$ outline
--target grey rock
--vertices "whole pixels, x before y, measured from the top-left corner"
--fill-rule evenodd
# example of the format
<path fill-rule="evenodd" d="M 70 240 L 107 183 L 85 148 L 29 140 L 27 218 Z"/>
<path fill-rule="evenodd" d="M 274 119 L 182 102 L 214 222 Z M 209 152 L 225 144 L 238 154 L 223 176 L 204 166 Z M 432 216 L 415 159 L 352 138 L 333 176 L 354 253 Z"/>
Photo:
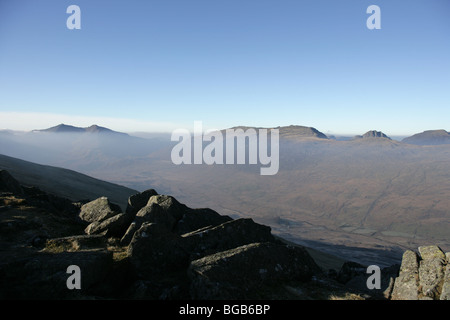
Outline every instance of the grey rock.
<path fill-rule="evenodd" d="M 151 203 L 150 205 L 147 205 L 141 209 L 140 209 L 135 218 L 135 221 L 139 228 L 144 222 L 163 224 L 167 229 L 172 231 L 177 221 L 174 215 L 170 209 L 163 208 L 159 204 L 155 203 Z"/>
<path fill-rule="evenodd" d="M 150 197 L 147 206 L 151 206 L 153 204 L 157 204 L 162 208 L 167 211 L 174 217 L 176 221 L 181 220 L 185 212 L 188 208 L 186 205 L 182 204 L 177 200 L 174 197 L 166 195 L 156 195 Z"/>
<path fill-rule="evenodd" d="M 423 261 L 424 260 L 431 260 L 436 259 L 441 260 L 445 260 L 445 254 L 438 246 L 432 245 L 430 246 L 419 246 L 418 250 Z"/>
<path fill-rule="evenodd" d="M 422 246 L 418 248 L 421 257 L 419 273 L 419 284 L 421 288 L 421 292 L 423 296 L 430 297 L 434 299 L 438 298 L 441 293 L 444 277 L 444 266 L 446 263 L 445 257 L 445 253 L 437 246 L 431 245 L 433 246 Z"/>
<path fill-rule="evenodd" d="M 190 208 L 186 210 L 181 219 L 178 221 L 174 231 L 181 235 L 184 234 L 207 227 L 213 227 L 232 220 L 234 220 L 228 216 L 224 216 L 211 209 L 207 208 L 192 209 Z"/>
<path fill-rule="evenodd" d="M 95 221 L 88 225 L 85 230 L 85 233 L 89 235 L 96 234 L 102 234 L 108 237 L 117 237 L 122 238 L 127 229 L 129 221 L 127 214 L 120 213 L 104 220 L 99 221 Z"/>
<path fill-rule="evenodd" d="M 145 222 L 134 234 L 132 239 L 128 247 L 128 254 L 130 261 L 139 277 L 148 280 L 160 279 L 173 273 L 184 272 L 189 264 L 189 254 L 186 249 L 182 238 L 169 230 L 166 226 L 156 223 L 151 223 Z"/>
<path fill-rule="evenodd" d="M 112 217 L 122 212 L 119 206 L 110 202 L 107 197 L 101 197 L 97 199 L 87 203 L 82 206 L 79 215 L 82 220 L 89 223 L 96 222 L 100 222 L 107 219 Z"/>
<path fill-rule="evenodd" d="M 149 189 L 139 193 L 138 193 L 129 197 L 128 200 L 126 212 L 130 214 L 131 216 L 135 216 L 140 209 L 147 205 L 148 202 L 151 196 L 158 195 L 158 193 L 153 189 Z"/>
<path fill-rule="evenodd" d="M 275 242 L 275 239 L 271 233 L 271 228 L 267 226 L 255 223 L 252 219 L 246 219 L 242 218 L 240 219 L 232 220 L 211 228 L 205 228 L 183 235 L 183 238 L 190 252 L 193 260 L 198 259 L 204 256 L 252 243 L 263 242 Z"/>
<path fill-rule="evenodd" d="M 272 289 L 288 281 L 307 281 L 319 269 L 304 248 L 272 243 L 253 243 L 213 254 L 191 262 L 188 272 L 191 280 L 190 292 L 193 299 L 265 299 L 270 298 Z"/>
<path fill-rule="evenodd" d="M 408 249 L 403 255 L 399 275 L 395 280 L 391 298 L 393 300 L 418 300 L 419 296 L 419 266 L 418 257 L 416 253 Z"/>
<path fill-rule="evenodd" d="M 136 223 L 137 222 L 132 222 L 129 226 L 125 233 L 121 239 L 120 241 L 120 245 L 125 246 L 129 245 L 129 244 L 131 241 L 135 232 L 139 229 Z"/>
<path fill-rule="evenodd" d="M 447 260 L 446 258 L 446 260 L 447 264 L 445 268 L 444 278 L 443 282 L 442 291 L 440 296 L 440 300 L 450 300 L 450 253 L 446 253 Z"/>

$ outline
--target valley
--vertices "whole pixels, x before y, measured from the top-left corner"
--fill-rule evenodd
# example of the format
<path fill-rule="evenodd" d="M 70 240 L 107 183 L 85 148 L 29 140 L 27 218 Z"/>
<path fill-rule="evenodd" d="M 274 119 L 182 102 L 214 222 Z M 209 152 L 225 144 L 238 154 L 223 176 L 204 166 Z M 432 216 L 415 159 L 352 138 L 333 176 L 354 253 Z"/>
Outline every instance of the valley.
<path fill-rule="evenodd" d="M 372 133 L 346 141 L 336 141 L 305 127 L 281 127 L 280 134 L 280 171 L 274 176 L 260 176 L 258 165 L 176 165 L 171 162 L 170 153 L 175 143 L 162 137 L 149 139 L 122 136 L 114 141 L 110 135 L 103 136 L 98 134 L 92 138 L 92 133 L 84 133 L 73 138 L 60 134 L 50 137 L 61 142 L 51 144 L 55 151 L 39 152 L 41 146 L 35 142 L 30 149 L 20 148 L 20 138 L 14 141 L 15 150 L 2 148 L 1 152 L 29 160 L 67 168 L 138 191 L 154 188 L 161 194 L 170 194 L 191 207 L 210 208 L 222 214 L 234 217 L 248 217 L 271 227 L 274 233 L 290 241 L 301 244 L 360 263 L 386 266 L 399 261 L 404 250 L 427 244 L 439 244 L 444 251 L 450 249 L 450 145 L 414 145 L 392 140 L 380 134 Z M 56 152 L 58 143 L 65 143 L 68 148 Z M 13 143 L 3 138 L 1 144 Z M 82 143 L 89 138 L 90 143 Z"/>

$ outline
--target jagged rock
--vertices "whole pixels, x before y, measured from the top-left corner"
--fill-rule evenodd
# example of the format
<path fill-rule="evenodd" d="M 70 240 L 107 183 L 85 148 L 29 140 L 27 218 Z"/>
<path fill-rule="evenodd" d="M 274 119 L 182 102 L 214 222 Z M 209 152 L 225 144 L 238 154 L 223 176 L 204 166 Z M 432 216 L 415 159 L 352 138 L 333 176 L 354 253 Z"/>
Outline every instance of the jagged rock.
<path fill-rule="evenodd" d="M 399 276 L 395 281 L 392 296 L 392 300 L 442 300 L 449 299 L 450 289 L 449 253 L 445 254 L 438 246 L 422 246 L 418 248 L 420 255 L 420 260 L 416 253 L 409 250 L 405 252 L 403 256 L 402 265 Z"/>
<path fill-rule="evenodd" d="M 169 205 L 162 207 L 155 201 L 154 201 L 140 209 L 137 213 L 133 222 L 129 226 L 121 240 L 121 245 L 128 245 L 132 238 L 135 231 L 139 229 L 145 222 L 152 223 L 156 223 L 164 225 L 168 230 L 172 231 L 177 221 L 171 209 L 176 206 Z M 170 201 L 172 200 L 168 200 L 165 204 Z M 174 209 L 177 211 L 178 208 Z M 175 211 L 175 216 L 177 213 Z"/>
<path fill-rule="evenodd" d="M 420 261 L 419 274 L 419 284 L 421 288 L 422 295 L 428 297 L 435 299 L 439 297 L 441 293 L 444 277 L 445 254 L 441 250 L 438 246 L 426 246 L 424 247 L 419 247 L 419 252 L 421 256 L 422 260 Z"/>
<path fill-rule="evenodd" d="M 209 208 L 191 209 L 189 208 L 183 215 L 181 219 L 177 223 L 175 227 L 175 232 L 181 235 L 203 228 L 208 226 L 213 227 L 232 220 L 229 216 L 224 216 Z"/>
<path fill-rule="evenodd" d="M 128 228 L 123 236 L 120 241 L 120 245 L 125 246 L 129 245 L 129 244 L 131 241 L 135 232 L 139 229 L 136 222 L 133 221 L 128 227 Z"/>
<path fill-rule="evenodd" d="M 282 285 L 286 281 L 307 281 L 318 269 L 317 265 L 303 248 L 271 243 L 253 243 L 217 253 L 192 261 L 188 272 L 191 280 L 191 295 L 193 299 L 251 299 L 270 298 L 271 288 Z"/>
<path fill-rule="evenodd" d="M 155 191 L 151 188 L 144 197 L 143 194 L 139 200 L 141 205 L 148 195 L 150 200 L 136 213 L 133 223 L 129 227 L 121 241 L 121 245 L 128 245 L 135 231 L 139 229 L 144 222 L 159 223 L 163 224 L 170 230 L 180 235 L 186 233 L 206 227 L 212 227 L 231 220 L 229 216 L 222 216 L 213 210 L 209 209 L 192 209 L 177 201 L 174 197 L 165 195 L 150 195 Z"/>
<path fill-rule="evenodd" d="M 158 194 L 154 189 L 149 189 L 140 193 L 130 196 L 128 199 L 127 207 L 126 212 L 130 214 L 131 216 L 135 216 L 139 210 L 146 206 L 151 196 L 159 195 Z"/>
<path fill-rule="evenodd" d="M 189 254 L 183 244 L 183 239 L 178 235 L 170 231 L 167 227 L 162 224 L 145 222 L 135 233 L 128 247 L 128 255 L 133 266 L 136 272 L 141 278 L 149 280 L 156 279 L 166 276 L 172 273 L 181 272 L 185 271 L 189 263 Z"/>
<path fill-rule="evenodd" d="M 107 219 L 112 217 L 122 212 L 120 206 L 117 205 L 110 202 L 107 197 L 101 197 L 97 199 L 83 205 L 79 214 L 79 215 L 82 220 L 90 223 L 95 222 L 100 222 Z"/>
<path fill-rule="evenodd" d="M 0 192 L 10 192 L 16 195 L 21 195 L 23 192 L 22 188 L 20 184 L 15 178 L 10 175 L 8 171 L 4 170 L 0 170 Z"/>
<path fill-rule="evenodd" d="M 135 218 L 135 221 L 139 227 L 142 223 L 146 222 L 163 224 L 167 229 L 172 231 L 177 221 L 170 209 L 166 209 L 162 207 L 156 203 L 152 203 L 144 207 L 138 212 Z"/>
<path fill-rule="evenodd" d="M 419 290 L 419 266 L 418 257 L 416 253 L 408 249 L 403 255 L 399 275 L 395 280 L 394 287 L 392 293 L 391 300 L 418 300 Z"/>
<path fill-rule="evenodd" d="M 96 234 L 102 234 L 108 237 L 122 237 L 126 231 L 129 223 L 129 219 L 127 214 L 121 213 L 113 216 L 109 218 L 99 221 L 95 221 L 88 225 L 85 230 L 85 233 L 89 235 Z"/>
<path fill-rule="evenodd" d="M 153 204 L 157 204 L 162 208 L 171 214 L 176 221 L 178 221 L 182 219 L 183 215 L 188 208 L 186 205 L 182 204 L 177 200 L 174 197 L 166 195 L 157 195 L 150 197 L 147 206 L 151 206 Z"/>
<path fill-rule="evenodd" d="M 431 260 L 436 259 L 445 261 L 446 257 L 444 252 L 437 246 L 433 245 L 429 246 L 422 246 L 418 248 L 418 250 L 420 254 L 422 260 Z"/>
<path fill-rule="evenodd" d="M 440 296 L 440 300 L 450 300 L 450 253 L 446 253 L 445 255 L 447 264 L 445 269 L 444 278 L 441 295 Z"/>
<path fill-rule="evenodd" d="M 275 242 L 275 239 L 271 233 L 271 228 L 267 226 L 258 224 L 251 219 L 246 219 L 242 218 L 240 219 L 232 220 L 211 228 L 204 228 L 182 236 L 192 256 L 192 259 L 197 259 L 207 255 L 227 250 L 247 244 L 261 242 Z"/>

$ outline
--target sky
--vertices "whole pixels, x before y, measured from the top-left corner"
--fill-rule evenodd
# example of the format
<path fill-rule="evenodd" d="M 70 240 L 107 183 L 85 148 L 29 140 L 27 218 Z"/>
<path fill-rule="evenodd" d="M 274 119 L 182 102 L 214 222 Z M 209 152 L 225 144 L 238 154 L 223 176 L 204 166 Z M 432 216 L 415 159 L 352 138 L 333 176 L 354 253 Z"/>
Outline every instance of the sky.
<path fill-rule="evenodd" d="M 146 131 L 171 131 L 178 128 L 192 128 L 194 121 L 202 121 L 204 129 L 214 128 L 221 129 L 240 125 L 266 127 L 293 125 L 311 126 L 327 134 L 362 134 L 369 130 L 378 130 L 390 135 L 408 135 L 432 129 L 450 129 L 450 1 L 446 0 L 190 0 L 69 0 L 0 0 L 0 129 L 24 130 L 43 129 L 62 123 L 85 127 L 94 124 L 125 132 Z M 369 5 L 378 5 L 381 12 L 381 29 L 368 30 L 366 22 L 371 15 L 366 12 Z M 81 29 L 68 29 L 66 22 L 72 14 L 65 12 L 70 5 L 78 5 L 81 11 Z"/>

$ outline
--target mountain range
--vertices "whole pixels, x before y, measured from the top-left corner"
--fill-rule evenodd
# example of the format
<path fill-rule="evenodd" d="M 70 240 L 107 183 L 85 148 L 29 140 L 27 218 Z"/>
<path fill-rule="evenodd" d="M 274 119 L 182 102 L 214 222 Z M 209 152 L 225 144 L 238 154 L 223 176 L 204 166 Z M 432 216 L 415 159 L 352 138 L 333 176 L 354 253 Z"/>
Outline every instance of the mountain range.
<path fill-rule="evenodd" d="M 274 233 L 288 240 L 363 263 L 374 263 L 386 266 L 399 261 L 403 250 L 417 247 L 425 242 L 436 243 L 446 249 L 450 247 L 449 229 L 450 185 L 450 150 L 448 144 L 439 144 L 442 139 L 427 141 L 427 145 L 414 145 L 414 139 L 393 140 L 383 133 L 373 130 L 347 141 L 334 140 L 314 128 L 299 126 L 280 127 L 280 171 L 274 177 L 260 177 L 258 167 L 250 165 L 173 165 L 170 154 L 175 142 L 170 141 L 170 136 L 157 136 L 150 139 L 139 138 L 96 126 L 82 128 L 60 125 L 49 129 L 24 133 L 0 132 L 0 154 L 41 164 L 65 168 L 138 191 L 151 187 L 174 196 L 190 206 L 207 207 L 232 217 L 249 217 L 258 222 L 270 225 Z M 46 180 L 42 177 L 34 180 Z M 442 131 L 438 136 L 445 136 Z"/>

